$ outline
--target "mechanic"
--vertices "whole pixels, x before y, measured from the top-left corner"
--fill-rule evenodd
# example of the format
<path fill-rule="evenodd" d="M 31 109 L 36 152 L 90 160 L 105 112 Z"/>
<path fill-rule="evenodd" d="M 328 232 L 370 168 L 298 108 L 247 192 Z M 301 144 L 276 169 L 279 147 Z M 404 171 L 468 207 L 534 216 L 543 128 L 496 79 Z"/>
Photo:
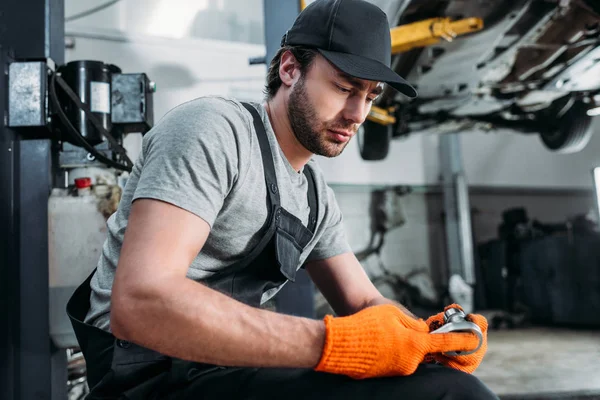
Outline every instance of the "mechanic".
<path fill-rule="evenodd" d="M 312 156 L 338 157 L 356 132 L 385 83 L 411 98 L 416 96 L 415 90 L 391 69 L 390 29 L 384 11 L 363 0 L 317 0 L 302 11 L 285 36 L 268 72 L 265 104 L 250 104 L 213 96 L 196 99 L 172 109 L 143 139 L 142 152 L 128 180 L 117 212 L 108 219 L 108 236 L 96 270 L 76 291 L 66 307 L 86 360 L 91 399 L 124 398 L 131 399 L 301 399 L 310 398 L 371 399 L 493 399 L 497 398 L 472 373 L 485 355 L 487 341 L 472 355 L 448 357 L 443 352 L 476 349 L 480 340 L 472 333 L 429 334 L 443 322 L 443 311 L 424 321 L 393 301 L 383 298 L 367 277 L 345 239 L 342 217 L 334 196 Z M 339 315 L 317 320 L 276 313 L 262 307 L 303 266 Z M 473 313 L 467 317 L 486 334 L 486 319 Z"/>

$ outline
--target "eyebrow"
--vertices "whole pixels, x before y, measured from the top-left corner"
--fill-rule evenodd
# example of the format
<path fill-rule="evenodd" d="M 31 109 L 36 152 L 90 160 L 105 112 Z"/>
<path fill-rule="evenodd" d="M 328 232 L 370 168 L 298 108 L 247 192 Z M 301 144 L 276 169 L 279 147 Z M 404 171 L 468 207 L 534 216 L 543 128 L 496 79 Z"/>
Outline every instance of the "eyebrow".
<path fill-rule="evenodd" d="M 366 90 L 366 86 L 364 82 L 341 71 L 336 71 L 337 76 L 342 79 L 345 80 L 353 86 L 361 90 Z M 379 96 L 383 91 L 383 87 L 381 83 L 380 82 L 370 93 Z"/>

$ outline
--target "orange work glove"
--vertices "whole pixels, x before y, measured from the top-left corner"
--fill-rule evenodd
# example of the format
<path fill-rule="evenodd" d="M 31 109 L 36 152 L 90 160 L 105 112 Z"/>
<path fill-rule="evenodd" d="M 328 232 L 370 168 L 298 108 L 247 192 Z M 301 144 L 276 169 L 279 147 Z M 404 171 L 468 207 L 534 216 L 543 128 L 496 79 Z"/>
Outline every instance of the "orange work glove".
<path fill-rule="evenodd" d="M 467 314 L 465 319 L 478 325 L 482 332 L 483 342 L 480 348 L 474 353 L 461 356 L 447 356 L 443 354 L 431 354 L 430 357 L 443 365 L 469 373 L 473 373 L 477 369 L 484 357 L 487 350 L 487 336 L 488 324 L 486 318 L 477 314 Z M 436 330 L 444 324 L 444 312 L 450 308 L 457 308 L 464 312 L 464 310 L 458 304 L 453 304 L 444 308 L 444 311 L 428 318 L 426 322 L 430 329 L 430 331 Z"/>
<path fill-rule="evenodd" d="M 430 317 L 426 320 L 426 324 L 429 326 L 429 330 L 430 332 L 439 328 L 444 324 L 444 314 L 448 309 L 453 308 L 459 309 L 460 311 L 464 312 L 464 309 L 459 305 L 455 303 L 445 307 L 443 311 L 437 314 Z"/>
<path fill-rule="evenodd" d="M 353 315 L 335 318 L 329 315 L 325 317 L 326 338 L 320 361 L 315 368 L 316 371 L 347 375 L 355 379 L 361 379 L 374 377 L 412 374 L 423 361 L 426 354 L 453 351 L 468 351 L 477 347 L 479 340 L 475 334 L 456 333 L 430 334 L 428 325 L 422 319 L 417 320 L 405 314 L 394 305 L 386 304 L 366 308 Z"/>

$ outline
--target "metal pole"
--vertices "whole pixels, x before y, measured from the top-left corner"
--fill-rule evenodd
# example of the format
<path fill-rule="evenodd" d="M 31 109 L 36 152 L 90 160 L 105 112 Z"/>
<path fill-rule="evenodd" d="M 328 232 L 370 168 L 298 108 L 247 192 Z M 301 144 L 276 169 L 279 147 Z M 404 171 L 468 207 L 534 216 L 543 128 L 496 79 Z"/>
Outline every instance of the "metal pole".
<path fill-rule="evenodd" d="M 459 133 L 441 135 L 439 148 L 440 162 L 444 199 L 446 240 L 447 246 L 449 280 L 460 277 L 472 288 L 463 300 L 463 307 L 472 309 L 467 311 L 472 311 L 473 303 L 473 293 L 472 289 L 475 283 L 475 279 L 473 242 L 468 187 L 463 168 Z"/>
<path fill-rule="evenodd" d="M 16 229 L 14 196 L 15 190 L 15 180 L 14 176 L 16 167 L 15 156 L 15 134 L 11 130 L 3 128 L 0 132 L 0 226 L 2 226 L 2 240 L 0 240 L 0 386 L 0 399 L 6 400 L 15 398 L 16 384 L 13 374 L 16 368 L 16 345 L 15 340 L 18 334 L 14 323 L 18 314 L 14 307 L 13 299 L 17 296 L 14 284 L 19 278 L 15 267 L 16 261 Z M 7 80 L 3 72 L 0 76 L 0 110 L 5 110 L 7 106 L 6 102 Z M 7 65 L 10 59 L 6 50 L 0 46 L 0 66 Z M 4 128 L 5 124 L 4 116 L 0 121 Z"/>
<path fill-rule="evenodd" d="M 19 148 L 19 188 L 16 202 L 19 206 L 18 238 L 19 242 L 19 296 L 14 304 L 19 306 L 19 323 L 18 328 L 20 345 L 17 354 L 19 360 L 18 375 L 19 399 L 50 399 L 53 385 L 51 378 L 52 373 L 51 362 L 52 358 L 49 325 L 48 216 L 48 198 L 51 188 L 51 148 L 50 140 L 18 140 Z"/>
<path fill-rule="evenodd" d="M 51 59 L 58 65 L 64 63 L 64 0 L 1 0 L 0 6 L 0 108 L 2 112 L 0 122 L 0 220 L 5 235 L 0 244 L 0 303 L 2 307 L 0 337 L 0 400 L 66 399 L 66 382 L 52 382 L 53 368 L 66 369 L 66 358 L 52 349 L 49 331 L 48 233 L 48 201 L 53 177 L 52 148 L 50 139 L 38 139 L 47 135 L 44 128 L 33 128 L 23 133 L 7 127 L 6 105 L 8 64 L 13 59 Z"/>
<path fill-rule="evenodd" d="M 264 17 L 265 33 L 266 55 L 266 64 L 269 65 L 272 59 L 280 47 L 281 40 L 286 31 L 290 28 L 300 11 L 301 4 L 300 0 L 264 0 Z"/>

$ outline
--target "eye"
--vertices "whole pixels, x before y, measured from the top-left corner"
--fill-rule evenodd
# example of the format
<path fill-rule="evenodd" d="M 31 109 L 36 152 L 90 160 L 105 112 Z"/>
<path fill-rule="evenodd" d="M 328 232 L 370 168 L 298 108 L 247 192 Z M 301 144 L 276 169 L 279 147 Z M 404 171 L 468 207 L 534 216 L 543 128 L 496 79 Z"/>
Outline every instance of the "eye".
<path fill-rule="evenodd" d="M 337 88 L 340 92 L 345 93 L 350 93 L 351 90 L 346 88 L 339 85 L 336 85 Z"/>

